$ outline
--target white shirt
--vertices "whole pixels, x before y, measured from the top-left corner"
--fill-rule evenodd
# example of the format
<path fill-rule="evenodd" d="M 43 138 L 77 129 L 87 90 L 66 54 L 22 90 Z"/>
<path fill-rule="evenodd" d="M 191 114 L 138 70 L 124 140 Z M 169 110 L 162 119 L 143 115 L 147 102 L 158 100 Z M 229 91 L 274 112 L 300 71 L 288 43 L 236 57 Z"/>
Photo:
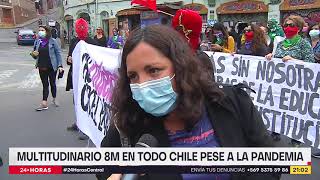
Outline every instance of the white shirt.
<path fill-rule="evenodd" d="M 274 56 L 275 53 L 277 48 L 278 44 L 284 40 L 286 38 L 279 36 L 275 36 L 274 40 L 272 55 Z"/>

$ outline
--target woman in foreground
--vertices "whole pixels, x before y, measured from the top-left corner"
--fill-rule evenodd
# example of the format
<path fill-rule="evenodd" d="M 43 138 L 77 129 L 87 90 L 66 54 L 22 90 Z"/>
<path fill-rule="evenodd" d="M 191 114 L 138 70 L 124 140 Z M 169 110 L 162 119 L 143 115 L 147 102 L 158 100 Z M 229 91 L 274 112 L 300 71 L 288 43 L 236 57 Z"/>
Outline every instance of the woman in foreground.
<path fill-rule="evenodd" d="M 112 124 L 108 131 L 107 135 L 102 142 L 101 147 L 134 147 L 141 136 L 147 133 L 155 137 L 158 142 L 158 147 L 260 147 L 273 146 L 260 115 L 253 105 L 249 96 L 239 87 L 230 86 L 222 87 L 213 82 L 211 76 L 200 63 L 185 40 L 174 30 L 163 26 L 153 25 L 145 28 L 133 31 L 126 43 L 123 50 L 118 82 L 113 92 L 112 107 Z M 278 176 L 267 174 L 244 175 L 236 174 L 143 174 L 139 179 L 155 180 L 159 179 L 174 180 L 199 179 L 242 180 L 257 179 L 262 180 L 279 179 Z M 120 179 L 122 175 L 97 175 L 98 179 Z M 120 140 L 125 138 L 127 143 Z"/>

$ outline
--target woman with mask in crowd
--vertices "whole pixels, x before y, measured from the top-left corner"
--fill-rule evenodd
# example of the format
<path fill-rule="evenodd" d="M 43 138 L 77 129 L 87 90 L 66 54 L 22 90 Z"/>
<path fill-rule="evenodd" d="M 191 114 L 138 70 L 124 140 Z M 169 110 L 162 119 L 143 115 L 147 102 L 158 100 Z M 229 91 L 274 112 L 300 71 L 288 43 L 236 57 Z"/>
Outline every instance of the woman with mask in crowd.
<path fill-rule="evenodd" d="M 99 26 L 96 30 L 96 35 L 94 36 L 94 40 L 95 40 L 97 45 L 102 47 L 106 47 L 107 45 L 107 40 L 106 36 L 105 36 L 102 28 L 100 27 Z"/>
<path fill-rule="evenodd" d="M 91 44 L 96 45 L 96 41 L 89 37 L 88 30 L 89 32 L 89 26 L 88 22 L 84 19 L 82 18 L 78 18 L 80 19 L 76 20 L 75 25 L 76 36 L 73 40 L 72 38 L 69 48 L 67 60 L 67 64 L 70 65 L 67 78 L 66 91 L 71 91 L 69 90 L 73 89 L 72 76 L 73 69 L 72 64 L 73 63 L 72 54 L 78 42 L 82 40 L 89 44 Z M 75 122 L 71 126 L 67 127 L 67 130 L 72 131 L 77 131 L 79 130 Z M 82 134 L 79 138 L 81 140 L 85 140 L 89 138 L 86 135 Z"/>
<path fill-rule="evenodd" d="M 36 56 L 36 67 L 38 68 L 40 77 L 43 87 L 43 96 L 42 101 L 40 105 L 36 110 L 37 111 L 48 110 L 48 105 L 47 101 L 49 94 L 49 84 L 50 84 L 52 96 L 53 98 L 52 102 L 55 106 L 59 106 L 56 101 L 57 92 L 56 81 L 57 71 L 62 72 L 63 70 L 62 65 L 61 50 L 56 40 L 51 37 L 51 31 L 49 27 L 45 26 L 40 26 L 38 34 L 39 39 L 36 40 L 34 44 L 34 50 L 32 53 L 35 58 Z"/>
<path fill-rule="evenodd" d="M 113 91 L 111 112 L 112 116 L 111 125 L 101 145 L 103 147 L 123 147 L 134 146 L 143 134 L 151 134 L 158 142 L 157 147 L 260 147 L 273 146 L 262 119 L 247 93 L 238 86 L 219 86 L 211 80 L 211 76 L 199 65 L 199 61 L 193 53 L 186 41 L 174 30 L 165 26 L 153 25 L 132 31 L 124 47 L 119 72 L 119 78 Z M 238 179 L 247 180 L 251 179 L 268 180 L 279 179 L 279 176 L 270 174 L 249 174 L 245 176 L 238 174 L 164 174 L 144 174 L 138 179 L 151 180 L 159 180 L 168 179 L 173 180 L 192 179 L 218 179 L 229 180 Z M 97 175 L 98 179 L 120 179 L 119 175 Z"/>
<path fill-rule="evenodd" d="M 251 24 L 244 29 L 245 40 L 244 44 L 242 44 L 241 48 L 236 52 L 239 54 L 249 55 L 256 56 L 264 56 L 268 54 L 268 49 L 266 40 L 263 32 L 257 25 Z"/>
<path fill-rule="evenodd" d="M 308 32 L 312 48 L 313 48 L 314 55 L 315 61 L 316 63 L 320 63 L 320 28 L 319 23 L 317 23 L 315 24 L 310 26 L 310 28 L 309 32 Z"/>
<path fill-rule="evenodd" d="M 218 22 L 213 25 L 212 30 L 213 36 L 211 40 L 212 43 L 211 47 L 212 51 L 219 52 L 231 53 L 235 52 L 235 42 L 233 37 L 231 36 L 229 36 L 229 34 L 225 26 L 221 23 Z"/>
<path fill-rule="evenodd" d="M 117 28 L 114 28 L 113 31 L 113 36 L 109 38 L 107 45 L 107 47 L 115 49 L 122 49 L 124 43 L 123 39 L 121 35 L 119 35 L 119 32 Z"/>
<path fill-rule="evenodd" d="M 271 53 L 266 56 L 267 59 L 271 61 L 272 57 L 279 58 L 283 58 L 281 59 L 285 62 L 291 60 L 295 60 L 307 62 L 314 62 L 314 57 L 311 45 L 308 41 L 300 36 L 299 33 L 302 30 L 305 23 L 302 17 L 294 15 L 292 15 L 285 19 L 283 26 L 283 28 L 286 38 L 278 44 L 274 55 Z M 272 137 L 275 141 L 279 141 L 281 140 L 280 136 L 281 135 L 273 131 L 272 136 Z M 291 144 L 296 147 L 300 146 L 300 142 L 293 139 L 291 139 Z"/>
<path fill-rule="evenodd" d="M 274 55 L 270 53 L 265 57 L 270 61 L 272 57 L 281 58 L 282 58 L 284 62 L 288 61 L 289 60 L 300 60 L 306 62 L 314 62 L 314 57 L 312 48 L 309 42 L 305 39 L 300 36 L 299 33 L 302 30 L 305 23 L 302 17 L 294 15 L 292 15 L 285 19 L 283 26 L 284 31 L 286 38 L 278 44 Z"/>
<path fill-rule="evenodd" d="M 320 27 L 319 23 L 315 23 L 317 24 L 310 25 L 309 34 L 308 32 L 310 40 L 311 44 L 311 45 L 313 49 L 315 61 L 316 63 L 320 63 Z M 318 149 L 314 148 L 312 152 L 312 156 L 316 158 L 320 158 L 320 149 Z"/>

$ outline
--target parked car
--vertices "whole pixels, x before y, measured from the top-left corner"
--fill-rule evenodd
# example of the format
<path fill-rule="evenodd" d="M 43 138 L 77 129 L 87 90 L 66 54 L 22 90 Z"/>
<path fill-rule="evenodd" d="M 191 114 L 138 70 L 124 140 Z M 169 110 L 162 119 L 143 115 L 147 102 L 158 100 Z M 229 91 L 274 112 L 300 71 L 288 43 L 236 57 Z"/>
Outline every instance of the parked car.
<path fill-rule="evenodd" d="M 29 44 L 34 44 L 34 42 L 36 39 L 37 38 L 35 32 L 33 30 L 29 29 L 18 29 L 20 30 L 16 31 L 17 35 L 17 43 L 18 45 Z"/>

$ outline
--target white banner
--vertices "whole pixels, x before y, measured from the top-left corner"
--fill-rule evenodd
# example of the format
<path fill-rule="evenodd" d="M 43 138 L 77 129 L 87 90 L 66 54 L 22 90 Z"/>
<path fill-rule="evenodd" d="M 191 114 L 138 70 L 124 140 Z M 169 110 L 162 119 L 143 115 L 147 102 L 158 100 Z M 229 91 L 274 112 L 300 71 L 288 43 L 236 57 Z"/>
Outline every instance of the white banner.
<path fill-rule="evenodd" d="M 148 165 L 159 166 L 167 166 L 171 165 L 182 166 L 228 166 L 239 165 L 262 166 L 267 165 L 271 166 L 310 165 L 311 161 L 311 148 L 223 148 L 219 148 L 215 147 L 211 148 L 115 148 L 109 147 L 107 148 L 9 148 L 9 165 L 44 165 L 48 166 L 53 165 L 75 165 L 79 166 L 102 165 L 138 166 L 144 166 Z"/>
<path fill-rule="evenodd" d="M 207 52 L 215 66 L 215 81 L 230 84 L 247 83 L 256 93 L 247 90 L 258 110 L 262 115 L 265 124 L 268 130 L 282 134 L 305 143 L 308 146 L 312 146 L 320 148 L 320 109 L 319 92 L 320 84 L 320 64 L 306 63 L 295 61 L 291 61 L 284 63 L 279 59 L 274 59 L 268 62 L 264 57 L 237 55 L 233 56 L 229 54 Z M 119 66 L 120 58 L 120 51 L 118 50 L 94 46 L 81 41 L 78 44 L 73 53 L 73 78 L 75 106 L 77 119 L 77 124 L 81 131 L 88 135 L 98 148 L 109 126 L 110 113 L 109 109 L 112 89 L 117 78 L 117 70 Z"/>
<path fill-rule="evenodd" d="M 120 50 L 116 49 L 112 49 L 96 46 L 80 41 L 77 45 L 72 54 L 73 64 L 73 86 L 75 109 L 77 121 L 77 125 L 81 131 L 87 135 L 98 148 L 106 133 L 109 127 L 111 94 L 117 78 L 117 72 L 119 65 L 119 60 Z"/>
<path fill-rule="evenodd" d="M 215 71 L 214 73 L 216 82 L 231 84 L 245 83 L 257 93 L 247 90 L 258 110 L 262 115 L 265 124 L 268 130 L 282 134 L 305 143 L 308 146 L 312 146 L 320 148 L 320 102 L 319 98 L 320 78 L 320 64 L 291 61 L 283 63 L 281 59 L 275 59 L 268 61 L 263 57 L 239 55 L 232 56 L 231 54 L 207 52 L 215 66 Z"/>

